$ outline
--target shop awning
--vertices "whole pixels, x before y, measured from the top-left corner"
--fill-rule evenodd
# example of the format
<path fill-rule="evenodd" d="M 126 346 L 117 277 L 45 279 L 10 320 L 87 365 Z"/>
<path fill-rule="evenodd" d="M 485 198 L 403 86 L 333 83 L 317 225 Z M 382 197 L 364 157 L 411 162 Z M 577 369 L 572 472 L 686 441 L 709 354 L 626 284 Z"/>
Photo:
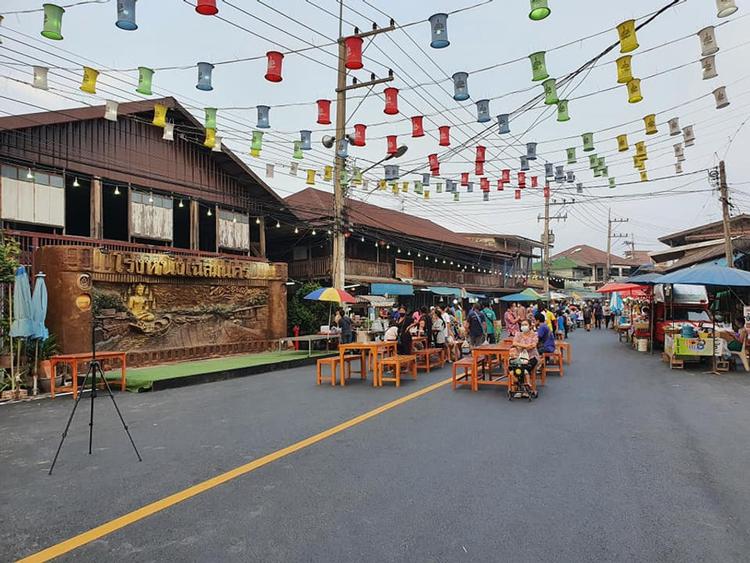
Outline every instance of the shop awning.
<path fill-rule="evenodd" d="M 486 295 L 481 293 L 476 293 L 466 292 L 466 298 L 471 299 L 482 299 L 486 298 Z"/>
<path fill-rule="evenodd" d="M 392 306 L 396 302 L 394 298 L 375 295 L 360 295 L 356 297 L 358 303 L 367 303 L 375 307 L 388 307 Z"/>
<path fill-rule="evenodd" d="M 428 290 L 438 295 L 447 296 L 453 296 L 461 299 L 462 292 L 460 288 L 447 287 L 443 287 L 429 286 Z"/>
<path fill-rule="evenodd" d="M 379 283 L 372 283 L 370 293 L 373 295 L 389 295 L 410 296 L 414 294 L 413 287 L 411 284 L 380 283 Z"/>

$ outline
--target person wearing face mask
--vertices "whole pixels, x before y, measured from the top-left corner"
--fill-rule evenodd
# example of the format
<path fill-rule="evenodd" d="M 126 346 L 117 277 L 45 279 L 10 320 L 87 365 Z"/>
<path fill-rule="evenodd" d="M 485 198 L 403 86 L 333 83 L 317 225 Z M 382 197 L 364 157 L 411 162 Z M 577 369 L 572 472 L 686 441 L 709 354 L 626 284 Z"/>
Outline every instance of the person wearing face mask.
<path fill-rule="evenodd" d="M 513 346 L 520 351 L 527 351 L 529 358 L 529 373 L 533 373 L 539 359 L 539 353 L 537 348 L 539 340 L 536 332 L 532 329 L 531 324 L 526 318 L 520 322 L 520 330 L 515 335 L 513 339 Z M 528 381 L 525 383 L 529 384 L 532 382 Z"/>

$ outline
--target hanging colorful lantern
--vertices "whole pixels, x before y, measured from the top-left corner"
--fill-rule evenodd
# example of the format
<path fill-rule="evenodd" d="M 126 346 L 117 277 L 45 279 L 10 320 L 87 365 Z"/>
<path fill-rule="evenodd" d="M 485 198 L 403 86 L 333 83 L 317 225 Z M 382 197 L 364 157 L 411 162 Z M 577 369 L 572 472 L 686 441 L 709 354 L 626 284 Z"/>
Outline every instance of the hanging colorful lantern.
<path fill-rule="evenodd" d="M 209 108 L 204 108 L 205 115 L 204 126 L 206 128 L 211 128 L 216 129 L 217 125 L 216 126 L 217 114 L 217 108 L 207 107 Z"/>
<path fill-rule="evenodd" d="M 545 179 L 554 177 L 554 167 L 553 163 L 545 163 Z"/>
<path fill-rule="evenodd" d="M 622 84 L 626 84 L 633 79 L 632 70 L 632 55 L 624 55 L 616 60 L 617 74 L 617 82 Z"/>
<path fill-rule="evenodd" d="M 490 189 L 490 182 L 488 178 L 484 177 L 483 176 L 480 180 L 480 189 L 483 191 L 488 192 Z"/>
<path fill-rule="evenodd" d="M 529 165 L 527 157 L 525 155 L 521 155 L 523 156 L 520 156 L 520 170 L 524 171 L 528 171 L 529 169 Z"/>
<path fill-rule="evenodd" d="M 306 184 L 309 185 L 313 185 L 315 184 L 315 180 L 316 172 L 314 169 L 308 169 L 306 172 Z"/>
<path fill-rule="evenodd" d="M 446 180 L 446 191 L 450 193 L 455 193 L 456 191 L 456 185 L 455 181 L 451 180 Z"/>
<path fill-rule="evenodd" d="M 735 0 L 716 0 L 717 17 L 722 18 L 727 17 L 735 13 L 738 9 L 736 5 Z"/>
<path fill-rule="evenodd" d="M 205 139 L 203 145 L 208 148 L 214 148 L 216 140 L 215 129 L 205 129 Z"/>
<path fill-rule="evenodd" d="M 145 95 L 152 95 L 152 82 L 154 70 L 147 67 L 138 67 L 139 76 L 138 85 L 136 92 Z"/>
<path fill-rule="evenodd" d="M 629 103 L 637 103 L 643 100 L 643 97 L 641 92 L 640 85 L 641 79 L 635 78 L 627 83 L 627 88 L 629 97 L 628 100 Z"/>
<path fill-rule="evenodd" d="M 473 189 L 474 183 L 472 182 L 468 182 L 467 185 L 467 192 L 469 193 L 473 193 Z"/>
<path fill-rule="evenodd" d="M 643 170 L 639 172 L 640 176 L 640 180 L 641 182 L 645 182 L 648 181 L 648 176 L 647 171 Z"/>
<path fill-rule="evenodd" d="M 387 187 L 387 183 L 385 179 L 380 179 L 378 182 L 378 189 L 381 191 L 385 191 Z"/>
<path fill-rule="evenodd" d="M 408 193 L 409 189 L 409 183 L 408 181 L 404 181 L 403 183 L 402 181 L 402 186 L 401 191 L 404 193 Z"/>
<path fill-rule="evenodd" d="M 497 117 L 498 122 L 499 134 L 505 134 L 510 133 L 509 120 L 509 114 L 499 114 Z"/>
<path fill-rule="evenodd" d="M 39 66 L 33 66 L 33 87 L 39 89 L 48 90 L 48 73 L 49 69 L 47 67 Z"/>
<path fill-rule="evenodd" d="M 391 191 L 394 195 L 398 195 L 399 193 L 399 185 L 397 182 L 393 182 L 392 184 L 391 182 Z"/>
<path fill-rule="evenodd" d="M 477 145 L 476 148 L 476 154 L 475 161 L 478 162 L 485 162 L 486 160 L 486 147 L 481 145 Z"/>
<path fill-rule="evenodd" d="M 679 117 L 674 117 L 668 121 L 669 131 L 670 136 L 676 136 L 681 134 L 681 129 L 679 123 Z"/>
<path fill-rule="evenodd" d="M 722 86 L 714 90 L 713 93 L 715 99 L 716 105 L 716 109 L 721 109 L 727 107 L 730 103 L 727 96 L 726 91 L 726 87 Z"/>
<path fill-rule="evenodd" d="M 99 75 L 99 71 L 90 67 L 84 66 L 83 69 L 83 77 L 81 86 L 78 88 L 82 91 L 91 94 L 96 94 L 96 82 Z"/>
<path fill-rule="evenodd" d="M 154 106 L 154 116 L 152 122 L 153 125 L 160 127 L 165 127 L 166 124 L 167 106 L 162 104 L 156 103 Z"/>
<path fill-rule="evenodd" d="M 589 155 L 589 163 L 590 169 L 595 169 L 598 165 L 598 157 L 596 154 L 593 154 Z"/>
<path fill-rule="evenodd" d="M 216 5 L 216 0 L 198 0 L 196 6 L 196 12 L 202 15 L 215 15 L 218 13 L 218 9 Z"/>
<path fill-rule="evenodd" d="M 626 53 L 631 52 L 639 47 L 636 36 L 635 21 L 631 19 L 623 22 L 617 26 L 617 30 L 620 43 L 620 53 Z"/>
<path fill-rule="evenodd" d="M 525 188 L 526 186 L 526 174 L 523 172 L 518 172 L 517 177 L 517 183 L 519 188 Z"/>
<path fill-rule="evenodd" d="M 716 39 L 714 26 L 707 26 L 699 31 L 697 34 L 699 38 L 701 47 L 701 56 L 704 57 L 713 55 L 719 51 L 719 48 Z"/>
<path fill-rule="evenodd" d="M 284 56 L 281 52 L 275 51 L 269 51 L 266 53 L 267 59 L 267 71 L 265 75 L 265 79 L 271 82 L 277 83 L 282 81 L 282 64 Z"/>
<path fill-rule="evenodd" d="M 324 168 L 323 180 L 327 182 L 332 180 L 333 176 L 333 167 L 327 164 Z M 386 170 L 387 172 L 387 168 L 386 166 Z"/>
<path fill-rule="evenodd" d="M 116 122 L 118 117 L 118 109 L 119 105 L 118 102 L 110 100 L 105 100 L 105 110 L 104 119 L 111 121 Z"/>
<path fill-rule="evenodd" d="M 164 128 L 163 137 L 162 135 L 163 140 L 173 141 L 174 139 L 174 124 L 172 123 L 166 123 Z"/>
<path fill-rule="evenodd" d="M 300 130 L 300 146 L 301 150 L 312 150 L 311 130 Z"/>
<path fill-rule="evenodd" d="M 358 167 L 354 167 L 353 172 L 353 178 L 352 183 L 356 185 L 362 185 L 363 183 L 362 171 Z"/>
<path fill-rule="evenodd" d="M 354 133 L 352 141 L 352 146 L 362 147 L 366 145 L 366 125 L 362 124 L 354 124 Z"/>
<path fill-rule="evenodd" d="M 644 141 L 640 141 L 636 143 L 636 157 L 637 157 L 641 160 L 646 160 L 648 159 L 646 146 Z"/>
<path fill-rule="evenodd" d="M 477 101 L 476 105 L 477 113 L 477 122 L 481 123 L 485 123 L 491 121 L 490 112 L 490 101 L 487 99 L 484 99 Z"/>
<path fill-rule="evenodd" d="M 531 176 L 531 187 L 534 188 L 538 187 L 538 177 L 536 176 Z"/>
<path fill-rule="evenodd" d="M 264 133 L 261 131 L 254 130 L 252 133 L 251 146 L 251 150 L 257 151 L 259 153 L 262 149 L 262 142 Z"/>
<path fill-rule="evenodd" d="M 398 150 L 397 135 L 387 135 L 387 154 L 391 155 L 395 155 Z"/>
<path fill-rule="evenodd" d="M 576 149 L 575 147 L 571 147 L 566 149 L 567 157 L 567 163 L 570 164 L 574 164 L 577 162 L 576 153 Z"/>
<path fill-rule="evenodd" d="M 439 126 L 439 146 L 450 146 L 450 126 Z"/>
<path fill-rule="evenodd" d="M 626 134 L 622 134 L 617 136 L 617 140 L 618 150 L 620 152 L 624 152 L 628 150 L 629 148 L 628 140 Z"/>
<path fill-rule="evenodd" d="M 610 177 L 609 180 L 609 188 L 616 188 L 616 181 L 614 177 Z"/>
<path fill-rule="evenodd" d="M 482 161 L 478 161 L 476 162 L 475 163 L 475 175 L 480 176 L 484 174 L 484 162 Z"/>
<path fill-rule="evenodd" d="M 63 38 L 61 33 L 62 19 L 65 10 L 63 7 L 48 3 L 43 4 L 44 14 L 43 30 L 42 30 L 41 35 L 52 40 L 62 40 Z"/>
<path fill-rule="evenodd" d="M 297 140 L 296 139 L 293 143 L 293 158 L 297 160 L 301 160 L 304 158 L 301 146 L 301 141 Z"/>
<path fill-rule="evenodd" d="M 690 125 L 683 128 L 683 136 L 686 148 L 687 147 L 693 146 L 695 141 L 695 137 L 693 125 Z"/>
<path fill-rule="evenodd" d="M 527 160 L 532 161 L 537 159 L 537 142 L 527 142 L 526 147 L 527 152 L 526 156 Z"/>
<path fill-rule="evenodd" d="M 645 168 L 645 161 L 640 157 L 637 154 L 633 156 L 634 168 L 642 170 Z"/>
<path fill-rule="evenodd" d="M 358 70 L 363 68 L 362 57 L 362 52 L 363 38 L 356 36 L 351 36 L 344 39 L 344 43 L 346 52 L 345 68 L 352 70 Z"/>
<path fill-rule="evenodd" d="M 593 136 L 593 132 L 583 133 L 582 137 L 583 145 L 583 151 L 588 152 L 595 150 Z"/>
<path fill-rule="evenodd" d="M 546 80 L 549 76 L 546 66 L 545 56 L 547 55 L 544 50 L 530 54 L 529 57 L 531 63 L 532 73 L 532 81 L 541 81 Z"/>
<path fill-rule="evenodd" d="M 425 200 L 429 200 L 430 198 L 430 191 L 429 189 L 425 189 L 424 192 L 424 198 Z"/>
<path fill-rule="evenodd" d="M 678 174 L 682 174 L 683 172 L 683 167 L 681 162 L 677 162 L 676 164 L 675 162 L 675 173 Z"/>
<path fill-rule="evenodd" d="M 484 192 L 483 195 L 483 201 L 489 201 L 489 192 Z"/>
<path fill-rule="evenodd" d="M 529 14 L 529 18 L 534 21 L 539 21 L 545 19 L 551 12 L 548 6 L 548 0 L 531 0 L 530 4 L 531 6 L 531 10 Z"/>
<path fill-rule="evenodd" d="M 569 183 L 574 183 L 575 181 L 575 175 L 574 171 L 566 171 L 566 182 Z"/>
<path fill-rule="evenodd" d="M 213 64 L 206 62 L 197 62 L 198 74 L 198 81 L 196 85 L 196 88 L 203 91 L 209 91 L 213 90 L 212 81 L 212 72 L 214 68 Z"/>
<path fill-rule="evenodd" d="M 565 122 L 570 120 L 568 109 L 568 100 L 559 100 L 557 104 L 557 122 Z"/>
<path fill-rule="evenodd" d="M 656 118 L 655 114 L 649 114 L 643 118 L 644 122 L 646 136 L 647 135 L 657 134 L 658 130 L 656 123 Z"/>
<path fill-rule="evenodd" d="M 684 151 L 682 143 L 673 144 L 674 154 L 678 161 L 683 161 L 685 160 L 684 155 Z"/>
<path fill-rule="evenodd" d="M 266 105 L 256 105 L 257 111 L 257 128 L 263 129 L 270 128 L 269 117 L 270 107 Z"/>
<path fill-rule="evenodd" d="M 215 152 L 222 152 L 222 138 L 219 136 L 215 136 L 215 142 L 213 148 L 212 146 L 212 151 Z M 266 167 L 267 169 L 267 174 L 268 172 L 268 166 L 271 166 L 271 176 L 269 177 L 273 177 L 273 165 L 268 165 L 268 163 Z"/>
<path fill-rule="evenodd" d="M 576 186 L 576 191 L 578 194 L 582 194 L 583 192 L 583 184 L 581 183 L 577 183 Z"/>
<path fill-rule="evenodd" d="M 516 200 L 520 200 L 521 198 L 521 189 L 515 189 L 514 198 Z"/>
<path fill-rule="evenodd" d="M 136 0 L 117 0 L 117 15 L 116 26 L 121 29 L 129 31 L 136 30 L 138 27 L 136 23 Z"/>
<path fill-rule="evenodd" d="M 398 95 L 399 91 L 397 88 L 389 87 L 384 90 L 385 102 L 385 106 L 384 113 L 388 115 L 395 115 L 399 113 L 398 106 Z"/>
<path fill-rule="evenodd" d="M 559 166 L 555 166 L 555 171 L 554 178 L 556 182 L 560 183 L 564 182 L 565 178 L 565 174 L 564 167 L 563 165 L 557 165 Z"/>
<path fill-rule="evenodd" d="M 275 177 L 274 176 L 274 168 L 275 168 L 273 164 L 267 163 L 266 166 L 266 177 L 271 178 Z"/>
<path fill-rule="evenodd" d="M 431 41 L 430 46 L 437 49 L 449 46 L 447 24 L 448 14 L 442 13 L 437 13 L 429 17 L 429 22 L 431 26 Z"/>
<path fill-rule="evenodd" d="M 456 192 L 453 192 L 453 200 L 454 202 L 458 202 L 460 197 L 460 195 L 458 191 L 454 191 Z"/>
<path fill-rule="evenodd" d="M 430 181 L 431 175 L 426 173 L 423 173 L 422 176 L 422 181 L 423 185 L 428 186 L 430 185 Z M 441 190 L 438 190 L 438 194 L 440 191 Z"/>
<path fill-rule="evenodd" d="M 331 100 L 322 99 L 316 100 L 317 110 L 317 123 L 325 125 L 331 124 L 330 110 L 331 104 Z"/>
<path fill-rule="evenodd" d="M 434 153 L 428 156 L 429 168 L 434 169 L 439 168 L 439 164 L 438 155 Z"/>
<path fill-rule="evenodd" d="M 462 172 L 461 175 L 461 186 L 468 186 L 469 182 L 469 173 L 467 172 Z"/>
<path fill-rule="evenodd" d="M 462 101 L 466 100 L 470 97 L 468 89 L 468 73 L 464 72 L 455 72 L 452 77 L 454 84 L 454 100 L 458 101 Z"/>
<path fill-rule="evenodd" d="M 251 148 L 250 152 L 250 156 L 256 158 L 260 157 L 261 151 L 254 149 Z"/>
<path fill-rule="evenodd" d="M 542 85 L 544 90 L 545 98 L 544 103 L 547 105 L 553 105 L 557 104 L 559 100 L 556 87 L 556 82 L 554 78 L 549 78 L 542 82 Z"/>
<path fill-rule="evenodd" d="M 504 191 L 504 184 L 505 184 L 502 179 L 498 179 L 497 182 L 497 191 Z"/>
<path fill-rule="evenodd" d="M 414 138 L 423 137 L 425 133 L 424 134 L 423 121 L 423 116 L 419 115 L 420 116 L 415 116 L 411 117 L 412 129 L 412 137 Z"/>
<path fill-rule="evenodd" d="M 716 67 L 715 59 L 715 55 L 711 55 L 701 59 L 702 73 L 702 79 L 706 80 L 714 78 L 718 75 Z"/>

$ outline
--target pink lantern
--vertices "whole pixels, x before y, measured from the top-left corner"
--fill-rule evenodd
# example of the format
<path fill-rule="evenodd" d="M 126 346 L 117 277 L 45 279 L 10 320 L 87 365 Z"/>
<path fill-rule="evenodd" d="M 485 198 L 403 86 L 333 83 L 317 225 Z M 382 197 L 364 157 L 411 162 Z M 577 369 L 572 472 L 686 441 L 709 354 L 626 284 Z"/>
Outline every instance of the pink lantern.
<path fill-rule="evenodd" d="M 503 183 L 510 183 L 510 170 L 508 169 L 503 169 L 502 171 L 502 175 L 501 180 Z"/>
<path fill-rule="evenodd" d="M 498 179 L 497 182 L 497 191 L 504 191 L 504 183 L 502 179 Z"/>
<path fill-rule="evenodd" d="M 475 162 L 475 175 L 480 176 L 484 175 L 484 162 L 480 161 L 476 161 L 478 162 Z"/>
<path fill-rule="evenodd" d="M 399 91 L 397 88 L 389 87 L 384 90 L 385 102 L 385 106 L 384 113 L 390 115 L 395 115 L 399 113 L 398 106 L 398 95 Z"/>
<path fill-rule="evenodd" d="M 216 0 L 198 0 L 195 8 L 196 12 L 202 15 L 215 15 L 218 13 L 218 9 L 216 6 Z"/>
<path fill-rule="evenodd" d="M 486 158 L 485 159 L 486 151 L 486 147 L 480 145 L 476 147 L 476 157 L 475 161 L 478 162 L 485 162 Z"/>
<path fill-rule="evenodd" d="M 469 174 L 468 172 L 465 172 L 461 173 L 461 185 L 464 186 L 468 186 L 469 182 Z"/>
<path fill-rule="evenodd" d="M 356 70 L 363 68 L 362 57 L 362 50 L 363 38 L 355 36 L 351 36 L 344 39 L 344 42 L 346 50 L 346 59 L 345 66 L 347 69 Z"/>
<path fill-rule="evenodd" d="M 366 143 L 366 125 L 362 124 L 354 124 L 354 139 L 352 143 L 353 146 L 363 147 Z"/>
<path fill-rule="evenodd" d="M 450 146 L 450 126 L 439 126 L 439 146 Z"/>
<path fill-rule="evenodd" d="M 265 75 L 265 79 L 272 82 L 282 82 L 282 63 L 284 56 L 281 52 L 275 51 L 269 51 L 267 54 L 267 72 Z"/>
<path fill-rule="evenodd" d="M 525 172 L 518 172 L 517 177 L 518 183 L 518 187 L 521 188 L 525 188 L 526 186 L 526 176 Z"/>
<path fill-rule="evenodd" d="M 514 197 L 516 200 L 520 200 L 521 198 L 521 190 L 516 188 Z"/>
<path fill-rule="evenodd" d="M 387 153 L 390 155 L 395 155 L 398 150 L 397 135 L 387 135 Z"/>
<path fill-rule="evenodd" d="M 538 186 L 538 177 L 536 176 L 532 176 L 531 179 L 531 187 L 533 188 L 537 188 Z"/>
<path fill-rule="evenodd" d="M 423 121 L 423 116 L 414 116 L 411 118 L 412 126 L 412 137 L 416 138 L 424 136 Z"/>
<path fill-rule="evenodd" d="M 489 192 L 490 190 L 490 182 L 488 178 L 484 177 L 483 176 L 480 180 L 480 189 L 485 192 Z"/>
<path fill-rule="evenodd" d="M 326 125 L 331 123 L 330 110 L 331 104 L 330 100 L 323 99 L 319 99 L 316 103 L 318 112 L 317 123 Z"/>

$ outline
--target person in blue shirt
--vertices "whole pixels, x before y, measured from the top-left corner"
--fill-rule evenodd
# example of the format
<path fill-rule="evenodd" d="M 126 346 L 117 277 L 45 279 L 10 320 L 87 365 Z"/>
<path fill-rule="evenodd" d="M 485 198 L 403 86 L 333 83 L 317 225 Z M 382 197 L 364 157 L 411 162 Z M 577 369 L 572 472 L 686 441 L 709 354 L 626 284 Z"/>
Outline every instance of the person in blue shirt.
<path fill-rule="evenodd" d="M 543 353 L 548 353 L 555 352 L 555 338 L 553 333 L 548 326 L 544 314 L 538 313 L 535 318 L 537 322 L 537 333 L 539 344 L 539 351 Z"/>

